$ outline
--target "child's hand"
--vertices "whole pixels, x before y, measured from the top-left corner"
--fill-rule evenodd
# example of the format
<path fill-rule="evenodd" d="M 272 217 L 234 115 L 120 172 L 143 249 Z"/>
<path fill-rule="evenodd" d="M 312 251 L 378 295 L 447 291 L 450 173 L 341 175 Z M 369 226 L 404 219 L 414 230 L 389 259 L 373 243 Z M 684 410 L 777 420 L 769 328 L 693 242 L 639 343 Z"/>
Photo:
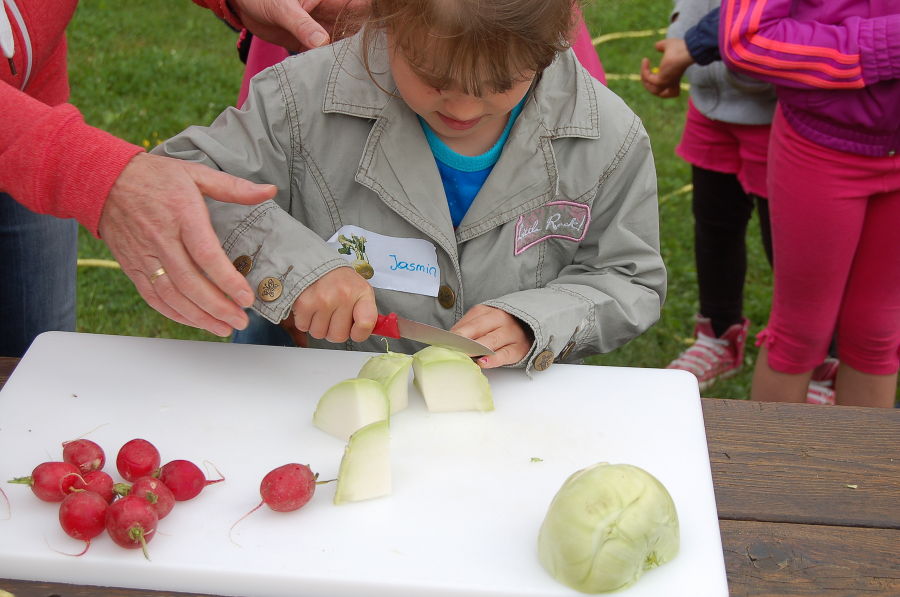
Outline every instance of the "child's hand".
<path fill-rule="evenodd" d="M 471 309 L 453 326 L 452 331 L 479 342 L 495 351 L 494 355 L 488 355 L 475 360 L 481 368 L 492 368 L 519 362 L 530 351 L 533 340 L 530 330 L 516 318 L 502 310 L 484 305 L 477 305 Z"/>
<path fill-rule="evenodd" d="M 679 96 L 681 79 L 686 69 L 694 62 L 683 39 L 677 38 L 666 38 L 655 43 L 655 48 L 663 54 L 658 68 L 650 68 L 649 59 L 643 58 L 641 64 L 641 82 L 649 92 L 662 98 L 673 98 Z"/>
<path fill-rule="evenodd" d="M 301 293 L 296 300 L 292 308 L 295 327 L 301 332 L 308 332 L 310 336 L 336 343 L 345 342 L 349 338 L 356 342 L 362 342 L 369 337 L 377 319 L 377 310 L 373 289 L 366 280 L 350 267 L 340 267 L 324 275 Z"/>

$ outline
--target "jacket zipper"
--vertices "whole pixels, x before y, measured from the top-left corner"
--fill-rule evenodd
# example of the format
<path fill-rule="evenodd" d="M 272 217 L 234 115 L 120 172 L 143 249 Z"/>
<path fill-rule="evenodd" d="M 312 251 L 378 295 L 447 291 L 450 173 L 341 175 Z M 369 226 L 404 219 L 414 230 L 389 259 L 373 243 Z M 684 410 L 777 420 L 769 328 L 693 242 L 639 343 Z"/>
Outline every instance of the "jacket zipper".
<path fill-rule="evenodd" d="M 24 44 L 23 52 L 24 50 L 26 68 L 19 89 L 24 90 L 30 78 L 32 67 L 32 52 L 30 36 L 21 13 L 14 0 L 0 0 L 0 19 L 7 20 L 6 11 L 3 7 L 4 3 L 13 16 L 19 28 Z M 16 74 L 14 66 L 10 60 L 10 67 L 14 75 Z M 9 48 L 10 53 L 14 52 L 14 35 L 12 41 L 13 47 Z"/>

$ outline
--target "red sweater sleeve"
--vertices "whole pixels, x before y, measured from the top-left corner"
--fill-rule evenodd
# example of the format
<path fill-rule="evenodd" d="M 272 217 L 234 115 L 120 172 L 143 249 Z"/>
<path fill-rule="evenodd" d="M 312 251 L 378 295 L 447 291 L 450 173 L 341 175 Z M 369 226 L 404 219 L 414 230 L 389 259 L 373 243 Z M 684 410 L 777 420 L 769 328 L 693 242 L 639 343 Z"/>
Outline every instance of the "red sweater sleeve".
<path fill-rule="evenodd" d="M 240 20 L 239 15 L 233 11 L 226 0 L 193 0 L 195 4 L 212 10 L 216 15 L 224 20 L 230 25 L 238 30 L 243 29 L 243 25 Z"/>
<path fill-rule="evenodd" d="M 102 209 L 110 189 L 129 161 L 143 149 L 86 124 L 78 110 L 69 103 L 51 107 L 0 81 L 0 113 L 16 116 L 4 119 L 4 126 L 0 128 L 0 189 L 33 211 L 65 218 L 75 218 L 96 237 Z"/>

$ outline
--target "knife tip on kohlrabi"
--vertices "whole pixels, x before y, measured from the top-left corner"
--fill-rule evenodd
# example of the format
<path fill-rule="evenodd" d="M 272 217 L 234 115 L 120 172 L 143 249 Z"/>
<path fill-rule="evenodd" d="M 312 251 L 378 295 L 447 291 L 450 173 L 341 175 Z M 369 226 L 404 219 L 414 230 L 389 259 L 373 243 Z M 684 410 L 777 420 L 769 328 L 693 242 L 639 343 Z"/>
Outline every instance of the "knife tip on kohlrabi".
<path fill-rule="evenodd" d="M 467 355 L 459 351 L 439 346 L 429 346 L 417 352 L 413 357 L 414 382 L 425 400 L 428 410 L 432 412 L 444 412 L 473 410 L 480 411 L 492 411 L 494 407 L 490 386 L 486 377 L 480 367 Z"/>
<path fill-rule="evenodd" d="M 389 400 L 391 415 L 408 407 L 408 397 L 409 375 L 413 360 L 411 355 L 400 353 L 389 352 L 371 357 L 364 364 L 356 377 L 372 379 L 382 384 Z"/>

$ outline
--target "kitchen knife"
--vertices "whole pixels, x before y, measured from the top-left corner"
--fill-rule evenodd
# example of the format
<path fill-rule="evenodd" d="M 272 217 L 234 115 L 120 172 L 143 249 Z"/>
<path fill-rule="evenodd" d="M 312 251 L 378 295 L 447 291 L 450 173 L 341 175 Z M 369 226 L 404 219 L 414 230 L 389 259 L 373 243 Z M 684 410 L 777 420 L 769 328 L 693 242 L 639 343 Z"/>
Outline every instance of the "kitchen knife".
<path fill-rule="evenodd" d="M 394 312 L 387 315 L 378 315 L 377 321 L 372 334 L 393 338 L 405 338 L 431 345 L 437 345 L 461 351 L 469 356 L 480 356 L 494 354 L 494 351 L 475 341 L 458 334 L 443 329 L 400 317 Z"/>

